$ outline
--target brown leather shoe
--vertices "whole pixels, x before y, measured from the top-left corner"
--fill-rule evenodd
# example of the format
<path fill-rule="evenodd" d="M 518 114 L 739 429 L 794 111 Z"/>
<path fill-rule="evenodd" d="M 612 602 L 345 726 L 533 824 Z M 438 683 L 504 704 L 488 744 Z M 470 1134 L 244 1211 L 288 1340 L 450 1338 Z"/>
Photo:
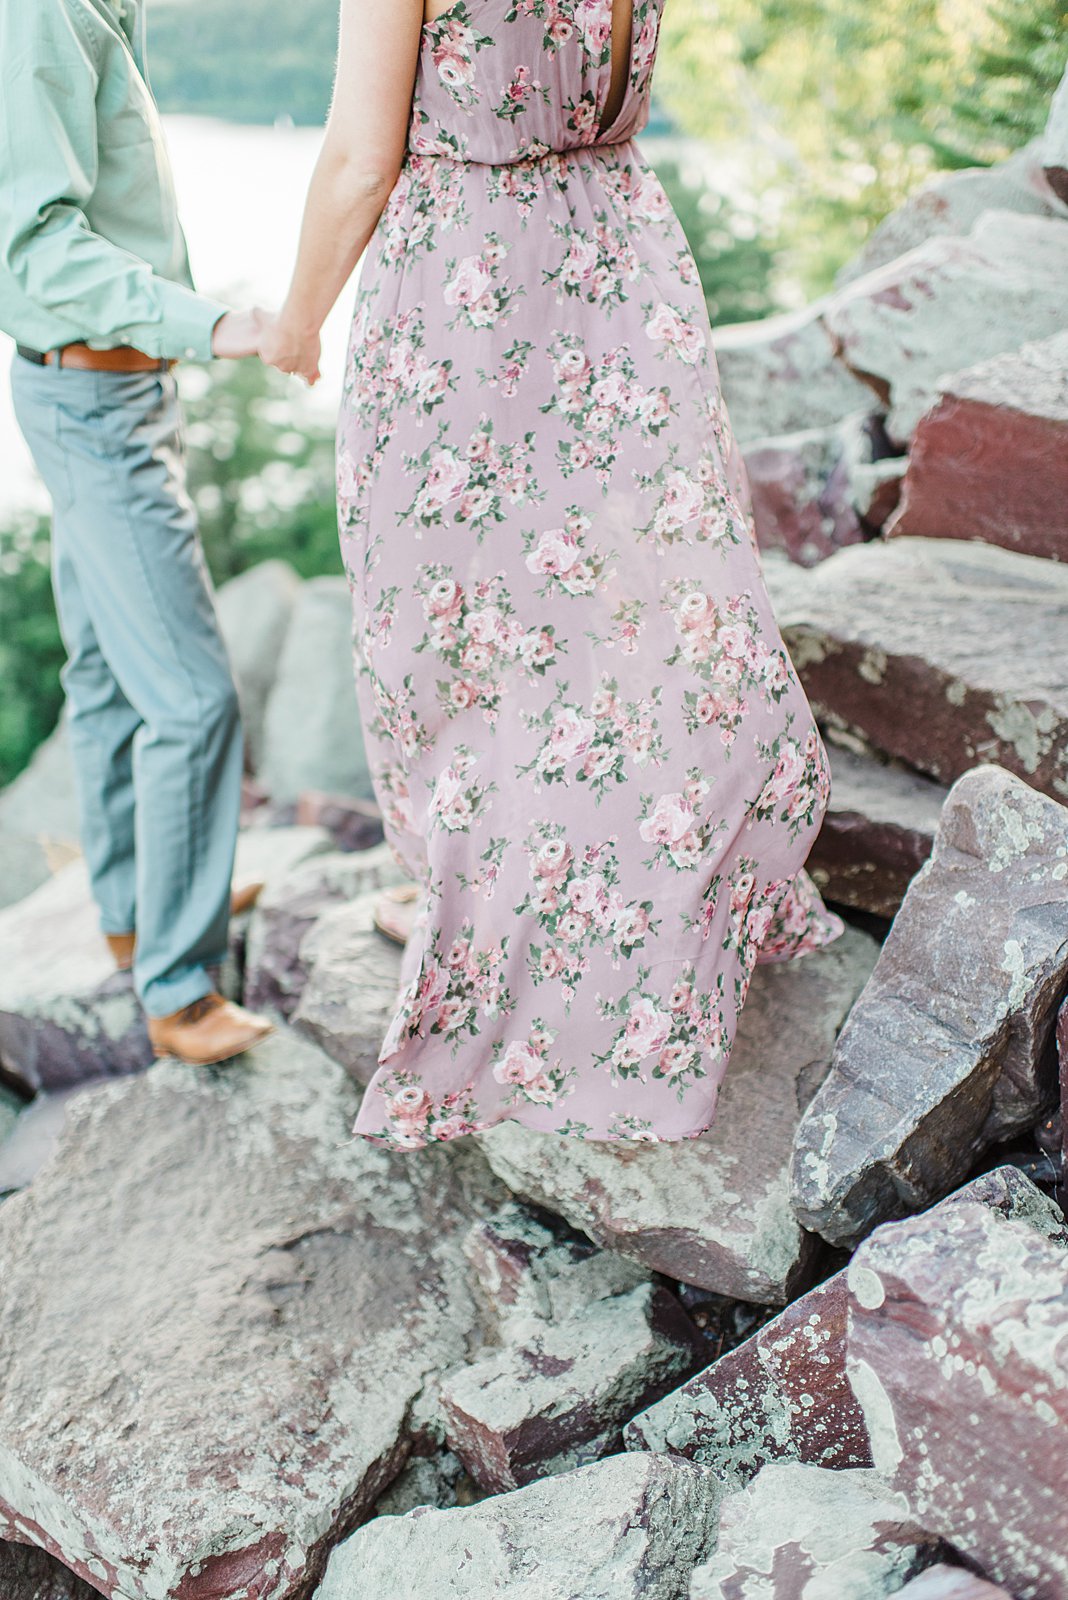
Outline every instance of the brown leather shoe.
<path fill-rule="evenodd" d="M 135 933 L 104 936 L 118 971 L 129 971 L 133 968 L 136 942 Z M 266 885 L 261 881 L 252 881 L 232 890 L 231 899 L 231 915 L 235 917 L 253 909 Z"/>
<path fill-rule="evenodd" d="M 274 1031 L 273 1025 L 265 1018 L 228 1001 L 218 993 L 212 993 L 168 1016 L 147 1018 L 148 1033 L 156 1058 L 173 1057 L 189 1065 L 205 1066 L 228 1060 L 260 1043 Z"/>
<path fill-rule="evenodd" d="M 113 958 L 116 969 L 121 972 L 128 972 L 133 968 L 136 937 L 132 932 L 123 934 L 105 935 L 106 942 Z"/>

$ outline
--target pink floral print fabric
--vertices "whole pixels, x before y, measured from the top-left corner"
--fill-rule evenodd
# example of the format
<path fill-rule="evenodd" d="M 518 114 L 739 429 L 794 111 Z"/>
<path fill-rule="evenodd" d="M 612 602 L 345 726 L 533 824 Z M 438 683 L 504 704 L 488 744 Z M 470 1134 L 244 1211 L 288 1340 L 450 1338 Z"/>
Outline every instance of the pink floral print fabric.
<path fill-rule="evenodd" d="M 357 688 L 376 792 L 394 853 L 425 890 L 418 926 L 403 955 L 401 995 L 355 1130 L 404 1150 L 515 1119 L 534 1128 L 591 1139 L 680 1140 L 708 1129 L 755 963 L 803 956 L 842 934 L 803 867 L 830 794 L 827 755 L 775 621 L 759 564 L 744 466 L 721 397 L 708 319 L 693 258 L 663 190 L 633 140 L 646 121 L 662 0 L 635 0 L 627 99 L 610 127 L 599 129 L 610 80 L 611 0 L 461 0 L 423 32 L 406 161 L 364 262 L 352 334 L 338 444 L 341 543 L 353 596 Z"/>

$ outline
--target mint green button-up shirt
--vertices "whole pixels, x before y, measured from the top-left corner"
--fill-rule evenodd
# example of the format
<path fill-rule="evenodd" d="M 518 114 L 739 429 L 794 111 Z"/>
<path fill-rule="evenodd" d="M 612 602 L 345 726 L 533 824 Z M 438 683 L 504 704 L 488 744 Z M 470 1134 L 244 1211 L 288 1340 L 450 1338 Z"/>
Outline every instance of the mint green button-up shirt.
<path fill-rule="evenodd" d="M 195 293 L 160 121 L 144 72 L 144 0 L 0 0 L 0 329 L 38 351 L 82 341 L 100 349 L 125 344 L 154 356 L 210 359 L 213 326 L 227 307 Z"/>

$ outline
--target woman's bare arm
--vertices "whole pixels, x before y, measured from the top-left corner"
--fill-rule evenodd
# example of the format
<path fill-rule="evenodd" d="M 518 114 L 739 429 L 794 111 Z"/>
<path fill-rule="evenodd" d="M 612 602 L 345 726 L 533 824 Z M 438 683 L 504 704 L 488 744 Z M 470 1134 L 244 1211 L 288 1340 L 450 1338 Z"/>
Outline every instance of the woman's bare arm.
<path fill-rule="evenodd" d="M 292 281 L 282 311 L 261 338 L 260 353 L 265 362 L 315 382 L 319 375 L 320 331 L 372 234 L 399 173 L 405 149 L 423 20 L 423 0 L 342 0 L 337 76 L 324 141 L 310 185 Z"/>

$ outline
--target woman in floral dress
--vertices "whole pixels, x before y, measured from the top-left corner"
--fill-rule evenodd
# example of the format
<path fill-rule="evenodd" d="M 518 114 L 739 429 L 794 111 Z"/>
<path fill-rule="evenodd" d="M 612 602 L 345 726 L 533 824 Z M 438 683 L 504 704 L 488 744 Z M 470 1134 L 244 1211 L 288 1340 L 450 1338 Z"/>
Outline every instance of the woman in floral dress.
<path fill-rule="evenodd" d="M 401 995 L 355 1130 L 407 1150 L 513 1118 L 531 1127 L 598 1140 L 677 1140 L 708 1130 L 754 964 L 811 953 L 843 932 L 802 869 L 829 799 L 827 755 L 775 621 L 759 563 L 745 472 L 721 396 L 708 319 L 694 260 L 668 200 L 633 139 L 646 122 L 663 0 L 464 0 L 433 16 L 416 0 L 344 0 L 338 83 L 291 294 L 263 353 L 283 368 L 317 376 L 318 328 L 368 239 L 352 332 L 338 446 L 341 543 L 353 597 L 357 687 L 372 772 L 391 847 L 422 891 L 421 911 L 403 957 Z"/>

